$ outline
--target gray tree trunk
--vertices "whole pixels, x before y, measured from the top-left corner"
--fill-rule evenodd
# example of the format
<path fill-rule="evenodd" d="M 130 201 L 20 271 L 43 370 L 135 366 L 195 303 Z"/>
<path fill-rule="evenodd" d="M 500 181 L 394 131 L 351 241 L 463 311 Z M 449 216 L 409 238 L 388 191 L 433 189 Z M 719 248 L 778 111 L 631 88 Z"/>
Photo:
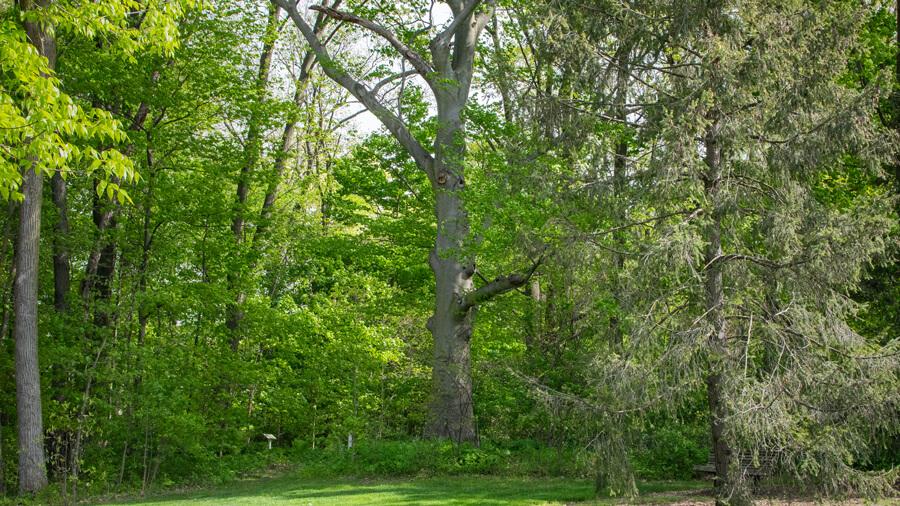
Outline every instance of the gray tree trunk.
<path fill-rule="evenodd" d="M 44 456 L 40 374 L 38 362 L 38 285 L 41 203 L 43 180 L 42 175 L 29 169 L 24 176 L 21 190 L 25 198 L 20 205 L 20 220 L 17 239 L 16 254 L 17 273 L 14 287 L 16 391 L 18 420 L 19 472 L 19 489 L 21 494 L 37 491 L 48 485 Z"/>
<path fill-rule="evenodd" d="M 461 307 L 460 296 L 473 291 L 475 267 L 472 260 L 463 256 L 463 245 L 469 234 L 469 219 L 460 196 L 465 186 L 465 134 L 461 114 L 468 97 L 468 88 L 458 82 L 437 92 L 438 124 L 434 147 L 434 176 L 431 181 L 435 197 L 435 214 L 437 225 L 435 245 L 428 260 L 435 278 L 435 307 L 428 326 L 434 339 L 433 390 L 429 435 L 458 441 L 477 442 L 472 395 L 470 343 L 477 306 Z"/>
<path fill-rule="evenodd" d="M 38 291 L 40 231 L 43 177 L 35 162 L 24 174 L 21 189 L 24 198 L 19 207 L 20 215 L 15 255 L 16 273 L 13 290 L 17 412 L 18 416 L 19 479 L 19 493 L 30 493 L 43 489 L 48 484 L 44 454 L 40 372 L 38 358 Z M 47 57 L 51 69 L 56 65 L 56 45 L 54 40 L 38 23 L 26 22 L 25 27 L 28 38 L 42 56 Z M 26 0 L 19 5 L 26 11 L 36 5 Z M 47 5 L 45 0 L 35 3 L 41 6 Z"/>

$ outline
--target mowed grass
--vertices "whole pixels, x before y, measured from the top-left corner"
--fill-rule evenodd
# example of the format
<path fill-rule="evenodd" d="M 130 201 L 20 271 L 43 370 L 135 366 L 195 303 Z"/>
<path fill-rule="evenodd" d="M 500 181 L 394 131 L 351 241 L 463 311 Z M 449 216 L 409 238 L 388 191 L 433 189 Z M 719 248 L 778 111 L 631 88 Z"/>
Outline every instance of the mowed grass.
<path fill-rule="evenodd" d="M 168 494 L 141 499 L 119 500 L 97 504 L 116 505 L 144 504 L 164 506 L 261 505 L 296 506 L 366 505 L 401 506 L 419 505 L 486 506 L 510 505 L 514 506 L 582 504 L 609 504 L 620 503 L 621 499 L 608 498 L 596 499 L 591 481 L 554 478 L 513 478 L 478 476 L 461 476 L 399 479 L 310 479 L 294 473 L 280 477 L 242 481 L 214 489 L 178 494 Z M 666 503 L 682 499 L 677 492 L 696 491 L 709 485 L 705 482 L 646 482 L 639 487 L 646 496 L 638 502 Z M 670 491 L 676 493 L 672 496 L 666 495 Z"/>

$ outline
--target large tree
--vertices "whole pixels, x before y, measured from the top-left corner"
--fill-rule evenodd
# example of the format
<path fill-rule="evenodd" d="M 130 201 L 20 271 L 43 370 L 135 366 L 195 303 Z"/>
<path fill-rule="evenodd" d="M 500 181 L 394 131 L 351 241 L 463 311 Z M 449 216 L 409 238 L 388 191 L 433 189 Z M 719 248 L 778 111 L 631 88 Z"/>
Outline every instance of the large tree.
<path fill-rule="evenodd" d="M 493 14 L 493 2 L 453 0 L 446 2 L 453 14 L 446 25 L 438 29 L 426 21 L 423 30 L 406 30 L 399 35 L 378 22 L 325 5 L 311 7 L 338 21 L 362 27 L 382 38 L 411 69 L 398 72 L 371 86 L 352 74 L 348 65 L 329 52 L 324 41 L 318 37 L 295 3 L 288 0 L 274 0 L 290 17 L 316 54 L 326 75 L 345 88 L 375 116 L 403 147 L 429 179 L 433 190 L 436 225 L 435 243 L 428 260 L 435 279 L 435 307 L 427 325 L 434 339 L 433 392 L 429 433 L 434 436 L 450 438 L 456 441 L 477 441 L 473 411 L 470 347 L 476 309 L 485 302 L 526 283 L 537 264 L 525 272 L 498 277 L 477 288 L 474 282 L 476 271 L 475 259 L 469 251 L 470 224 L 463 197 L 466 186 L 467 140 L 464 114 L 469 101 L 475 70 L 475 58 L 479 37 Z M 437 113 L 435 129 L 428 147 L 411 130 L 401 117 L 386 106 L 378 92 L 387 82 L 412 76 L 420 78 L 431 92 Z M 416 47 L 427 47 L 431 58 L 425 58 Z M 436 30 L 428 40 L 422 36 Z"/>
<path fill-rule="evenodd" d="M 640 178 L 645 202 L 660 214 L 681 213 L 679 219 L 658 223 L 656 240 L 632 266 L 644 291 L 635 300 L 649 318 L 636 318 L 637 343 L 649 350 L 665 350 L 660 363 L 696 372 L 706 387 L 719 504 L 745 503 L 749 496 L 741 463 L 776 451 L 777 465 L 828 488 L 871 492 L 886 485 L 882 478 L 853 470 L 853 456 L 866 453 L 866 439 L 881 430 L 891 430 L 896 395 L 884 390 L 897 366 L 893 353 L 855 333 L 848 324 L 856 310 L 847 294 L 857 286 L 868 262 L 884 252 L 892 222 L 890 196 L 883 188 L 865 192 L 848 191 L 839 181 L 871 179 L 892 154 L 892 134 L 879 126 L 870 106 L 883 91 L 884 75 L 862 90 L 851 90 L 840 82 L 869 9 L 849 2 L 743 0 L 697 5 L 685 10 L 665 11 L 667 46 L 651 82 L 659 91 L 658 104 L 649 109 L 646 126 L 651 158 Z M 651 308 L 661 305 L 670 309 L 660 314 Z"/>
<path fill-rule="evenodd" d="M 544 125 L 555 125 L 558 151 L 574 150 L 582 167 L 563 177 L 580 181 L 573 191 L 552 196 L 594 216 L 569 211 L 564 218 L 576 241 L 595 250 L 584 260 L 614 273 L 598 275 L 593 300 L 613 296 L 614 304 L 585 312 L 584 319 L 610 316 L 612 336 L 622 331 L 624 348 L 613 353 L 601 346 L 592 365 L 593 415 L 614 417 L 617 409 L 643 411 L 661 400 L 678 406 L 702 390 L 708 406 L 719 502 L 746 501 L 746 477 L 739 462 L 774 454 L 779 466 L 830 490 L 876 491 L 887 482 L 852 468 L 873 451 L 866 438 L 894 430 L 896 395 L 888 394 L 897 340 L 885 339 L 887 350 L 851 329 L 859 308 L 847 298 L 865 274 L 867 263 L 885 255 L 891 220 L 889 188 L 877 183 L 882 162 L 890 159 L 892 134 L 878 125 L 872 106 L 884 95 L 889 76 L 875 72 L 859 91 L 846 87 L 848 63 L 859 57 L 861 26 L 876 10 L 843 2 L 727 1 L 674 5 L 663 2 L 626 2 L 589 13 L 579 4 L 548 2 L 537 17 L 550 20 L 533 31 L 531 63 L 557 58 L 545 71 L 525 60 L 523 75 L 548 84 L 520 86 L 542 99 L 534 106 Z M 622 458 L 602 470 L 625 465 Z M 618 83 L 630 82 L 622 94 Z"/>

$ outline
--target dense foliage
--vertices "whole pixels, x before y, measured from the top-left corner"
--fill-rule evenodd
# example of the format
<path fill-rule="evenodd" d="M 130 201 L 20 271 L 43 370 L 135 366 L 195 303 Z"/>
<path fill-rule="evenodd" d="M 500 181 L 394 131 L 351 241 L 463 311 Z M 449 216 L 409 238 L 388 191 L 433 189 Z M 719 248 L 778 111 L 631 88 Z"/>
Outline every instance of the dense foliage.
<path fill-rule="evenodd" d="M 0 2 L 0 495 L 35 491 L 67 503 L 91 494 L 220 481 L 260 467 L 291 462 L 310 473 L 384 475 L 481 474 L 590 476 L 614 494 L 636 492 L 635 478 L 682 479 L 715 453 L 721 503 L 742 503 L 749 496 L 739 457 L 775 453 L 779 474 L 827 494 L 890 495 L 900 467 L 900 284 L 897 279 L 900 106 L 896 5 L 878 0 L 565 1 L 331 1 L 309 11 L 305 2 L 109 0 Z M 36 277 L 37 404 L 22 404 L 24 316 L 30 315 L 22 289 L 30 271 L 21 252 L 30 237 L 39 249 Z M 22 405 L 36 410 L 42 436 L 28 450 L 45 452 L 36 462 L 23 457 Z M 45 467 L 49 487 L 22 468 Z"/>

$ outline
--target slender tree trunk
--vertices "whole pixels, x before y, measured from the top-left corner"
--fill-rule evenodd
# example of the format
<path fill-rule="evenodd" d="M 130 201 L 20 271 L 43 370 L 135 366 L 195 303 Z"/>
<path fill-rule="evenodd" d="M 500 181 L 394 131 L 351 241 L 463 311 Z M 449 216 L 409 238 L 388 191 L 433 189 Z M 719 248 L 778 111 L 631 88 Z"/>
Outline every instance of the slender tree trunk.
<path fill-rule="evenodd" d="M 82 298 L 87 316 L 91 294 L 96 290 L 101 300 L 109 298 L 112 279 L 115 271 L 115 265 L 117 254 L 115 239 L 107 237 L 107 231 L 116 227 L 117 223 L 116 216 L 118 205 L 114 202 L 104 202 L 102 197 L 95 194 L 94 198 L 92 215 L 96 230 L 96 240 L 89 254 L 85 270 L 85 275 L 80 288 Z M 142 101 L 139 105 L 128 128 L 131 131 L 138 131 L 144 127 L 151 107 L 148 102 Z M 108 322 L 108 316 L 102 313 L 102 308 L 95 316 L 95 322 L 100 326 L 106 326 Z M 132 156 L 135 148 L 134 143 L 129 143 L 124 152 L 126 156 Z M 158 70 L 151 73 L 151 80 L 154 84 L 158 82 L 161 74 Z M 153 122 L 154 126 L 165 117 L 161 114 Z M 118 184 L 118 180 L 114 175 L 111 180 Z M 95 179 L 95 185 L 99 182 Z"/>
<path fill-rule="evenodd" d="M 247 136 L 244 153 L 245 159 L 241 169 L 238 181 L 235 203 L 235 211 L 232 223 L 232 231 L 238 241 L 242 242 L 246 211 L 245 207 L 249 195 L 251 174 L 258 164 L 262 149 L 262 140 L 261 113 L 258 109 L 265 97 L 268 84 L 272 58 L 279 19 L 280 9 L 274 5 L 270 4 L 268 17 L 264 37 L 262 51 L 259 59 L 256 89 L 257 108 L 252 112 L 248 122 Z"/>
<path fill-rule="evenodd" d="M 31 493 L 44 488 L 48 484 L 43 443 L 43 432 L 40 373 L 38 358 L 38 304 L 40 231 L 43 178 L 37 163 L 33 163 L 23 176 L 21 191 L 25 197 L 19 206 L 20 215 L 15 256 L 16 272 L 14 287 L 14 322 L 19 461 L 19 493 Z M 37 49 L 39 54 L 47 58 L 51 69 L 55 68 L 56 58 L 56 41 L 37 23 L 25 22 L 25 28 L 29 40 Z M 43 0 L 33 4 L 28 0 L 23 0 L 21 6 L 24 10 L 47 5 L 47 1 Z"/>
<path fill-rule="evenodd" d="M 94 301 L 95 305 L 94 312 L 94 321 L 96 326 L 101 329 L 108 327 L 110 323 L 110 315 L 108 305 L 112 295 L 112 284 L 116 266 L 117 253 L 116 239 L 112 236 L 115 232 L 117 225 L 117 221 L 114 211 L 115 203 L 105 203 L 114 207 L 108 211 L 109 215 L 106 228 L 107 236 L 99 256 L 93 285 L 96 296 Z M 103 205 L 102 201 L 94 204 Z"/>
<path fill-rule="evenodd" d="M 44 455 L 40 373 L 38 362 L 38 284 L 41 204 L 43 177 L 40 173 L 35 173 L 36 164 L 24 175 L 21 190 L 25 198 L 20 205 L 20 219 L 16 250 L 17 273 L 14 288 L 15 321 L 14 325 L 19 449 L 19 489 L 21 493 L 36 492 L 48 485 Z"/>
<path fill-rule="evenodd" d="M 99 330 L 109 325 L 109 317 L 106 306 L 111 294 L 111 284 L 115 269 L 117 250 L 115 240 L 111 232 L 117 225 L 115 213 L 118 205 L 113 202 L 105 202 L 103 197 L 94 193 L 93 200 L 92 216 L 96 231 L 96 239 L 88 258 L 85 270 L 85 275 L 81 285 L 81 295 L 84 311 L 84 318 L 89 319 L 93 309 L 93 318 L 94 324 Z M 94 185 L 99 184 L 99 180 L 95 180 Z"/>
<path fill-rule="evenodd" d="M 154 231 L 152 227 L 152 208 L 155 195 L 156 170 L 154 162 L 153 150 L 151 146 L 151 136 L 148 132 L 147 137 L 146 159 L 149 173 L 147 179 L 147 190 L 144 202 L 142 229 L 142 243 L 141 260 L 139 268 L 138 295 L 143 295 L 147 289 L 150 254 L 153 241 Z M 139 325 L 138 346 L 142 347 L 145 341 L 150 310 L 143 302 L 138 309 L 138 321 Z M 141 381 L 141 375 L 137 374 L 135 382 L 136 387 Z"/>
<path fill-rule="evenodd" d="M 68 247 L 67 242 L 69 234 L 69 228 L 67 202 L 67 193 L 66 182 L 58 171 L 53 176 L 51 181 L 52 191 L 52 198 L 58 213 L 56 227 L 56 233 L 53 240 L 54 293 L 54 306 L 58 313 L 66 312 L 68 305 L 67 300 L 70 284 L 70 269 Z"/>
<path fill-rule="evenodd" d="M 279 186 L 288 162 L 294 141 L 296 126 L 299 118 L 295 113 L 286 121 L 282 133 L 279 151 L 275 154 L 274 163 L 274 173 L 266 191 L 260 213 L 259 222 L 254 238 L 254 244 L 265 240 L 270 223 L 274 204 L 278 194 Z M 308 51 L 304 56 L 299 75 L 295 84 L 295 90 L 293 98 L 293 104 L 296 109 L 300 108 L 305 101 L 307 85 L 314 65 L 316 61 L 316 57 L 314 51 Z M 320 33 L 324 25 L 316 31 Z"/>
<path fill-rule="evenodd" d="M 512 94 L 507 79 L 511 79 L 511 72 L 505 56 L 503 54 L 497 17 L 495 15 L 492 19 L 492 25 L 489 31 L 492 40 L 494 56 L 499 74 L 495 84 L 500 92 L 502 109 L 505 121 L 509 123 L 513 122 L 513 113 Z"/>
<path fill-rule="evenodd" d="M 525 344 L 530 353 L 534 351 L 539 344 L 543 341 L 544 313 L 544 304 L 545 298 L 539 281 L 535 279 L 531 281 L 530 290 L 531 305 L 530 326 L 530 330 L 526 336 Z"/>
<path fill-rule="evenodd" d="M 306 90 L 312 70 L 316 62 L 316 54 L 312 51 L 308 51 L 303 59 L 299 75 L 296 81 L 293 102 L 295 110 L 285 123 L 282 133 L 279 151 L 275 154 L 273 166 L 274 170 L 268 183 L 262 206 L 260 210 L 256 231 L 253 236 L 253 247 L 258 255 L 253 256 L 249 270 L 255 270 L 256 262 L 262 256 L 269 238 L 268 234 L 270 229 L 274 206 L 288 161 L 295 145 L 295 132 L 299 117 L 299 110 L 306 100 Z M 269 297 L 271 306 L 276 307 L 279 281 L 279 275 L 277 271 L 272 276 L 272 283 L 269 290 Z M 317 25 L 316 33 L 321 33 L 325 26 L 323 18 Z M 286 256 L 286 250 L 281 252 L 281 257 Z"/>
<path fill-rule="evenodd" d="M 121 458 L 120 463 L 118 476 L 116 486 L 117 491 L 120 488 L 124 478 L 125 469 L 125 465 L 126 465 L 129 447 L 128 444 L 128 440 L 126 440 L 124 444 Z"/>
<path fill-rule="evenodd" d="M 265 241 L 272 217 L 272 211 L 278 194 L 279 186 L 289 158 L 297 121 L 297 117 L 292 117 L 285 124 L 282 134 L 279 151 L 275 154 L 274 167 L 274 172 L 268 186 L 260 212 L 259 220 L 254 237 L 254 244 L 261 243 Z M 304 75 L 305 66 L 296 84 L 293 102 L 296 108 L 302 104 L 304 95 L 303 91 L 309 74 Z"/>
<path fill-rule="evenodd" d="M 83 392 L 82 403 L 77 418 L 77 428 L 71 450 L 72 490 L 73 501 L 77 503 L 78 497 L 78 487 L 80 471 L 80 460 L 85 429 L 85 421 L 87 417 L 96 369 L 102 355 L 109 336 L 105 335 L 101 344 L 95 355 L 92 363 L 85 369 L 84 374 L 87 378 L 86 384 Z"/>
<path fill-rule="evenodd" d="M 3 456 L 3 430 L 2 419 L 4 413 L 0 412 L 0 497 L 3 497 L 6 493 L 5 466 L 5 462 Z M 0 334 L 0 339 L 2 339 L 2 334 Z"/>
<path fill-rule="evenodd" d="M 624 266 L 624 257 L 621 252 L 625 249 L 625 230 L 617 230 L 613 232 L 616 250 L 613 254 L 614 265 L 613 280 L 613 295 L 616 300 L 616 312 L 612 314 L 609 320 L 611 337 L 610 342 L 615 347 L 621 347 L 623 343 L 623 330 L 619 315 L 619 308 L 622 303 L 622 294 L 623 290 L 619 275 Z M 628 147 L 628 141 L 623 134 L 616 140 L 613 167 L 613 190 L 615 225 L 620 226 L 625 222 L 625 216 L 624 195 L 626 186 Z M 629 73 L 628 67 L 630 50 L 626 47 L 622 47 L 617 59 L 617 69 L 615 99 L 615 118 L 624 125 L 627 120 L 627 97 Z"/>
<path fill-rule="evenodd" d="M 234 216 L 232 222 L 232 232 L 239 251 L 244 241 L 244 232 L 247 201 L 249 196 L 251 176 L 261 156 L 262 146 L 262 118 L 258 109 L 265 97 L 269 79 L 272 57 L 277 36 L 280 10 L 277 6 L 270 4 L 262 51 L 260 57 L 256 84 L 257 104 L 249 119 L 245 149 L 245 160 L 240 172 L 236 192 Z M 227 309 L 226 326 L 231 333 L 230 342 L 231 349 L 236 352 L 241 342 L 240 326 L 244 316 L 242 307 L 246 298 L 246 294 L 237 275 L 230 273 L 228 277 L 229 289 L 236 291 L 234 301 Z"/>
<path fill-rule="evenodd" d="M 706 172 L 704 182 L 706 197 L 710 207 L 708 224 L 705 233 L 707 244 L 705 252 L 705 308 L 711 331 L 709 338 L 709 369 L 706 380 L 708 404 L 710 412 L 712 444 L 715 464 L 716 480 L 716 505 L 728 505 L 744 504 L 747 498 L 740 475 L 733 469 L 734 457 L 726 436 L 728 411 L 724 392 L 725 376 L 730 369 L 727 345 L 727 323 L 724 310 L 725 298 L 723 282 L 723 273 L 721 223 L 723 216 L 722 203 L 719 196 L 722 174 L 722 150 L 719 138 L 720 124 L 716 120 L 707 130 L 704 139 Z"/>
<path fill-rule="evenodd" d="M 143 456 L 143 463 L 142 484 L 140 493 L 141 497 L 144 497 L 148 484 L 149 470 L 148 462 L 149 446 L 149 423 L 145 422 L 144 433 Z"/>
<path fill-rule="evenodd" d="M 85 269 L 85 275 L 81 285 L 81 296 L 86 309 L 89 305 L 88 301 L 93 290 L 103 253 L 103 249 L 105 245 L 104 235 L 113 217 L 113 207 L 104 208 L 99 199 L 102 198 L 95 193 L 92 214 L 93 220 L 97 233 L 95 242 L 88 257 Z M 94 180 L 95 187 L 99 180 Z"/>

